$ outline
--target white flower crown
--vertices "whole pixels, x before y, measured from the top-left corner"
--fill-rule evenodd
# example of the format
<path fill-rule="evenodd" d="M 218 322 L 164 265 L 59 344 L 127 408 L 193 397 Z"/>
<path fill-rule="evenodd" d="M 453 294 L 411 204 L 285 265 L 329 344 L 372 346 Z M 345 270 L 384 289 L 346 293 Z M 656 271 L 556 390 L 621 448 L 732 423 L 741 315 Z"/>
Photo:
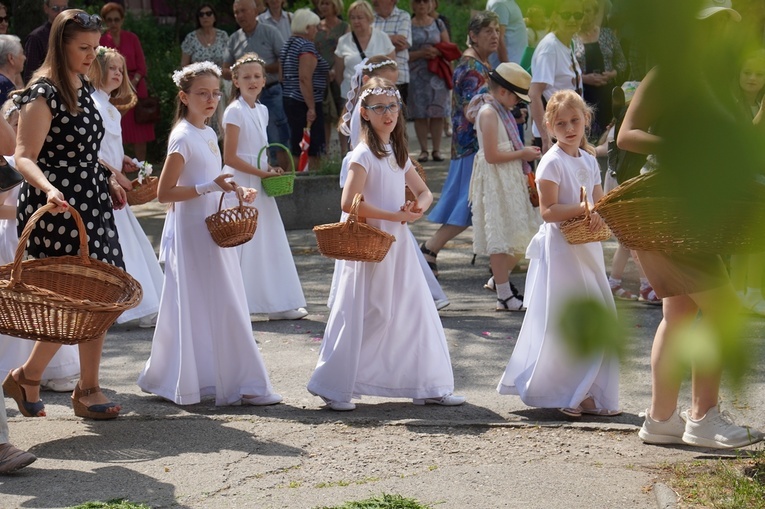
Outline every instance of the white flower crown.
<path fill-rule="evenodd" d="M 243 59 L 239 60 L 230 68 L 233 73 L 239 66 L 244 65 L 250 63 L 258 63 L 262 65 L 265 70 L 266 63 L 264 60 L 258 57 L 248 57 Z"/>
<path fill-rule="evenodd" d="M 370 63 L 367 58 L 362 66 L 361 65 L 361 70 L 372 71 L 379 68 L 386 66 L 392 66 L 397 68 L 397 62 L 393 60 L 388 59 L 378 63 Z"/>
<path fill-rule="evenodd" d="M 386 88 L 376 87 L 364 90 L 361 94 L 359 100 L 363 101 L 366 96 L 373 95 L 384 95 L 398 98 L 400 101 L 401 97 L 399 91 L 395 88 Z"/>
<path fill-rule="evenodd" d="M 180 88 L 183 78 L 189 75 L 201 73 L 205 71 L 210 71 L 217 75 L 220 79 L 222 73 L 219 67 L 211 62 L 207 61 L 203 61 L 188 65 L 173 73 L 172 78 L 175 84 Z"/>

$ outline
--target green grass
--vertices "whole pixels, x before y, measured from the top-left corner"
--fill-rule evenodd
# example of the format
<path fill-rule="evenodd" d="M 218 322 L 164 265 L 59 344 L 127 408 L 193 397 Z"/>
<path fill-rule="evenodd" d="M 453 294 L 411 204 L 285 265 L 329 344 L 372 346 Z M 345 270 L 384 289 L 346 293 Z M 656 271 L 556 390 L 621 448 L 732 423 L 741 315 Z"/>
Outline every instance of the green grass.
<path fill-rule="evenodd" d="M 665 466 L 667 476 L 665 480 L 679 495 L 681 506 L 685 508 L 746 509 L 765 509 L 765 450 L 760 450 L 752 453 L 742 453 L 740 457 L 709 460 L 699 460 L 688 463 L 681 463 Z"/>
<path fill-rule="evenodd" d="M 430 509 L 430 506 L 424 505 L 413 499 L 405 498 L 399 495 L 384 494 L 379 497 L 372 498 L 359 501 L 347 502 L 340 506 L 327 506 L 316 509 Z"/>
<path fill-rule="evenodd" d="M 106 502 L 93 501 L 72 507 L 71 509 L 152 509 L 149 505 L 134 503 L 124 499 L 114 499 Z"/>

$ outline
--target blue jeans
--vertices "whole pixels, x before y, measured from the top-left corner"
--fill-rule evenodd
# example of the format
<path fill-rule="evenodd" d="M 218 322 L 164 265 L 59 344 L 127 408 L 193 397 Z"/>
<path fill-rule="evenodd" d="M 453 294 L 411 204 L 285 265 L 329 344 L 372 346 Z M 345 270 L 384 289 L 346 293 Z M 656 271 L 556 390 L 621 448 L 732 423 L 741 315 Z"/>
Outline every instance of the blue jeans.
<path fill-rule="evenodd" d="M 269 110 L 269 122 L 267 128 L 267 137 L 269 143 L 279 143 L 288 146 L 290 141 L 290 130 L 288 122 L 283 106 L 283 96 L 281 82 L 272 86 L 263 89 L 260 96 L 259 100 Z M 271 147 L 269 150 L 271 164 L 276 164 L 276 154 L 277 148 Z"/>

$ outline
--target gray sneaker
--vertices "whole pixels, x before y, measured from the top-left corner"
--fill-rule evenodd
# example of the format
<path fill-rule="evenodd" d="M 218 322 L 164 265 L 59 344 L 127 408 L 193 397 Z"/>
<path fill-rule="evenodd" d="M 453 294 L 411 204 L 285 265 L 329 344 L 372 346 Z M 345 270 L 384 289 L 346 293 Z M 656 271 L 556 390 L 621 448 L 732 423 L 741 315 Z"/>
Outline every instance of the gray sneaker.
<path fill-rule="evenodd" d="M 686 427 L 686 423 L 676 410 L 669 419 L 662 421 L 655 420 L 651 418 L 648 408 L 645 412 L 645 420 L 638 434 L 639 438 L 645 443 L 652 444 L 684 444 L 683 437 Z"/>
<path fill-rule="evenodd" d="M 741 447 L 753 444 L 763 440 L 763 435 L 760 431 L 752 429 L 746 426 L 740 426 L 735 424 L 730 414 L 726 411 L 721 412 L 718 405 L 708 411 L 706 415 L 699 420 L 694 420 L 688 416 L 685 431 L 682 437 L 685 443 L 694 446 L 724 449 Z"/>

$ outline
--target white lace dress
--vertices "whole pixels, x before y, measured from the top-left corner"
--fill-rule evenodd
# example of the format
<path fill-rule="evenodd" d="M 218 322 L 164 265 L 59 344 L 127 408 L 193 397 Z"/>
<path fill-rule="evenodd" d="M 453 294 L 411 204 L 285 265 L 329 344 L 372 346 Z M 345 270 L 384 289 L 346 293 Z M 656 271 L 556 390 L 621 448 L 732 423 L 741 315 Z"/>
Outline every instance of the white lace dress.
<path fill-rule="evenodd" d="M 486 162 L 483 146 L 483 136 L 477 121 L 475 127 L 478 136 L 479 150 L 474 159 L 469 198 L 471 203 L 474 235 L 474 253 L 482 255 L 524 253 L 530 241 L 536 233 L 542 221 L 539 210 L 531 205 L 527 187 L 527 177 L 523 174 L 521 159 L 499 164 L 490 164 Z M 504 151 L 514 150 L 506 131 L 493 107 L 487 104 L 479 108 L 479 117 L 487 110 L 496 118 L 499 150 Z"/>

